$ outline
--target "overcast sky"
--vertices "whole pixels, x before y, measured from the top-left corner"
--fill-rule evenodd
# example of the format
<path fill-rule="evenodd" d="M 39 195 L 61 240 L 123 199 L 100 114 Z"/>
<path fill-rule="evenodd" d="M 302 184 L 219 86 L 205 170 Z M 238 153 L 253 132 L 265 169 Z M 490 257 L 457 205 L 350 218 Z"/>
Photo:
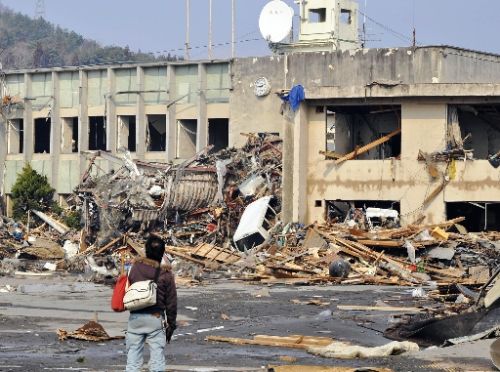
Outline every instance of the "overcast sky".
<path fill-rule="evenodd" d="M 476 0 L 472 2 L 463 0 L 366 0 L 368 6 L 365 10 L 365 0 L 358 0 L 362 11 L 373 20 L 367 20 L 367 47 L 383 47 L 406 46 L 410 44 L 413 23 L 417 30 L 417 41 L 424 45 L 447 44 L 471 49 L 500 53 L 500 43 L 495 42 L 500 34 L 500 0 Z M 107 45 L 129 46 L 133 50 L 148 52 L 168 51 L 181 56 L 185 38 L 185 0 L 45 0 L 47 20 Z M 261 39 L 258 29 L 258 19 L 261 8 L 270 0 L 236 0 L 237 14 L 237 39 L 242 41 L 237 44 L 237 56 L 269 54 L 266 43 Z M 208 0 L 191 0 L 192 7 L 191 18 L 192 28 L 191 32 L 192 58 L 203 58 L 207 57 L 208 21 Z M 214 44 L 231 42 L 231 0 L 214 0 Z M 4 5 L 31 16 L 35 13 L 35 0 L 0 0 Z M 230 56 L 230 46 L 220 46 L 213 49 L 216 57 L 225 58 Z M 293 7 L 293 0 L 284 0 Z M 253 41 L 243 40 L 260 39 Z"/>

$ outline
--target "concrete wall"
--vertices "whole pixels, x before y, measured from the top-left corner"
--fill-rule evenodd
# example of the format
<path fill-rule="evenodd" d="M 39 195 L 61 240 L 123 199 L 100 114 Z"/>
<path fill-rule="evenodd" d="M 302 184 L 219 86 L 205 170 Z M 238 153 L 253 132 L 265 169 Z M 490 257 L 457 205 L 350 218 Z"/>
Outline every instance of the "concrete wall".
<path fill-rule="evenodd" d="M 50 111 L 53 124 L 52 142 L 60 149 L 61 117 L 79 116 L 80 152 L 88 149 L 88 117 L 107 114 L 108 150 L 116 152 L 116 115 L 137 115 L 138 150 L 134 158 L 158 161 L 174 160 L 176 155 L 178 120 L 194 119 L 198 122 L 196 151 L 206 146 L 208 121 L 212 118 L 229 118 L 229 146 L 240 146 L 246 141 L 241 132 L 277 132 L 284 138 L 283 213 L 285 221 L 310 222 L 323 219 L 324 203 L 316 208 L 316 201 L 333 200 L 400 200 L 403 222 L 412 222 L 424 213 L 428 222 L 439 222 L 445 218 L 445 201 L 500 201 L 499 171 L 492 168 L 487 161 L 476 161 L 457 164 L 457 176 L 424 208 L 421 203 L 442 183 L 442 178 L 431 179 L 425 164 L 417 161 L 418 150 L 432 152 L 446 149 L 447 104 L 500 102 L 500 56 L 446 47 L 422 48 L 379 49 L 326 53 L 310 53 L 268 57 L 235 59 L 227 68 L 201 62 L 179 66 L 175 64 L 136 65 L 85 68 L 79 69 L 79 105 L 61 108 L 59 102 L 52 102 L 52 111 L 40 104 L 42 97 L 33 97 L 33 79 L 36 89 L 48 101 L 74 90 L 74 74 L 69 80 L 68 70 L 28 71 L 13 73 L 12 85 L 30 99 L 24 100 L 24 109 L 16 112 L 17 117 L 25 118 L 24 154 L 8 155 L 0 147 L 0 161 L 5 160 L 4 188 L 7 193 L 24 161 L 30 161 L 56 184 L 59 192 L 66 194 L 88 163 L 82 154 L 59 154 L 57 149 L 50 154 L 33 154 L 32 118 L 45 117 Z M 326 147 L 326 114 L 316 107 L 355 105 L 397 105 L 401 106 L 402 150 L 400 159 L 378 160 L 352 160 L 338 166 L 318 153 Z M 148 153 L 145 146 L 145 117 L 149 114 L 166 115 L 167 151 Z M 302 84 L 306 90 L 306 100 L 297 112 L 282 111 L 281 100 L 276 93 L 286 91 L 296 84 Z M 263 76 L 271 83 L 271 92 L 263 97 L 256 97 L 254 82 Z M 168 92 L 126 93 L 127 99 L 115 97 L 118 88 L 133 90 L 140 91 L 167 88 Z M 437 164 L 441 173 L 446 174 L 446 164 Z M 0 142 L 5 143 L 5 130 L 0 130 Z M 230 76 L 217 79 L 217 71 Z M 64 106 L 71 106 L 66 96 Z M 229 91 L 228 97 L 220 92 Z"/>
<path fill-rule="evenodd" d="M 424 214 L 428 223 L 436 223 L 446 218 L 445 203 L 455 201 L 500 201 L 500 172 L 484 160 L 457 162 L 457 175 L 434 200 L 424 207 L 424 200 L 441 185 L 443 178 L 434 179 L 430 176 L 425 163 L 417 161 L 419 149 L 426 152 L 442 151 L 445 147 L 447 111 L 446 103 L 423 102 L 415 103 L 402 103 L 402 150 L 401 159 L 377 160 L 352 160 L 336 166 L 333 160 L 326 160 L 319 152 L 324 146 L 326 135 L 324 113 L 317 114 L 314 106 L 308 108 L 307 122 L 308 128 L 307 177 L 297 178 L 300 183 L 307 185 L 307 216 L 303 221 L 307 223 L 323 220 L 325 202 L 318 208 L 314 202 L 328 200 L 391 200 L 400 202 L 403 223 L 411 223 Z M 443 175 L 448 175 L 446 163 L 438 163 L 438 170 Z M 301 209 L 303 205 L 296 208 Z"/>
<path fill-rule="evenodd" d="M 236 59 L 232 66 L 232 83 L 233 89 L 230 96 L 229 106 L 230 110 L 230 131 L 229 142 L 230 146 L 241 146 L 247 140 L 239 133 L 260 132 L 273 132 L 282 134 L 284 124 L 286 120 L 281 113 L 281 99 L 274 93 L 291 87 L 288 79 L 287 66 L 287 57 L 279 56 L 267 57 Z M 264 97 L 258 97 L 254 94 L 255 82 L 259 77 L 265 77 L 271 85 L 271 93 Z"/>
<path fill-rule="evenodd" d="M 0 174 L 1 194 L 8 194 L 25 162 L 30 162 L 35 169 L 46 175 L 59 194 L 68 194 L 78 185 L 81 175 L 89 165 L 85 152 L 89 150 L 89 116 L 106 116 L 106 136 L 107 150 L 117 154 L 118 148 L 128 144 L 126 127 L 118 123 L 121 116 L 136 116 L 136 151 L 132 154 L 133 158 L 162 162 L 174 160 L 176 152 L 177 121 L 183 119 L 195 119 L 199 122 L 197 130 L 200 134 L 196 140 L 196 150 L 200 150 L 208 145 L 207 131 L 209 118 L 229 118 L 229 62 L 218 60 L 210 70 L 207 82 L 205 62 L 134 65 L 122 65 L 99 67 L 62 68 L 22 71 L 7 73 L 7 91 L 2 93 L 18 97 L 23 103 L 10 112 L 9 119 L 24 118 L 24 150 L 22 154 L 7 154 L 7 125 L 0 119 Z M 146 147 L 147 115 L 165 115 L 167 127 L 167 149 L 162 152 L 148 152 Z M 39 118 L 51 118 L 51 154 L 33 154 L 34 139 L 33 120 Z M 72 153 L 61 143 L 68 143 L 67 118 L 77 117 L 79 124 L 78 153 Z M 106 169 L 111 169 L 112 165 L 105 163 L 99 165 Z"/>

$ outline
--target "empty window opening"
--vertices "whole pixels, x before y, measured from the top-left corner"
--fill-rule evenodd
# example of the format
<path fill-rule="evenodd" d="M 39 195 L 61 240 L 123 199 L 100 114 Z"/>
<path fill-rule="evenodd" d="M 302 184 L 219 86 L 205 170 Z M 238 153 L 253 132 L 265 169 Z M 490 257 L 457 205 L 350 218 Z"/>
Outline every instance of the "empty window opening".
<path fill-rule="evenodd" d="M 153 152 L 166 151 L 166 115 L 148 115 L 147 118 L 148 125 L 147 144 L 147 151 Z"/>
<path fill-rule="evenodd" d="M 326 218 L 328 222 L 347 222 L 350 226 L 365 229 L 372 229 L 378 226 L 386 228 L 390 228 L 399 226 L 399 222 L 400 205 L 399 201 L 363 200 L 354 201 L 338 200 L 326 201 L 325 207 L 326 209 Z"/>
<path fill-rule="evenodd" d="M 61 149 L 62 153 L 77 153 L 79 148 L 78 143 L 78 133 L 79 129 L 78 125 L 79 121 L 78 122 L 78 117 L 71 117 L 67 118 L 61 118 L 62 124 L 62 131 L 61 135 L 62 141 L 62 147 Z"/>
<path fill-rule="evenodd" d="M 8 121 L 8 153 L 11 154 L 22 154 L 24 149 L 23 145 L 24 139 L 24 124 L 23 119 L 13 119 Z"/>
<path fill-rule="evenodd" d="M 326 8 L 318 8 L 316 9 L 309 9 L 309 18 L 308 16 L 309 23 L 321 23 L 326 22 L 326 17 L 327 11 L 326 13 Z"/>
<path fill-rule="evenodd" d="M 448 108 L 448 136 L 447 140 L 449 149 L 461 149 L 472 152 L 473 159 L 486 159 L 495 154 L 500 150 L 500 105 L 493 105 L 450 105 Z"/>
<path fill-rule="evenodd" d="M 105 117 L 98 116 L 94 117 L 89 117 L 89 150 L 101 150 L 106 151 L 107 147 L 106 126 Z"/>
<path fill-rule="evenodd" d="M 221 150 L 227 148 L 229 144 L 229 119 L 209 119 L 208 123 L 208 127 L 209 145 L 213 145 L 214 147 L 212 151 L 216 152 Z"/>
<path fill-rule="evenodd" d="M 315 207 L 318 208 L 323 206 L 323 201 L 321 200 L 316 200 L 315 203 Z"/>
<path fill-rule="evenodd" d="M 448 219 L 453 219 L 459 217 L 465 217 L 465 221 L 459 223 L 462 225 L 470 232 L 491 231 L 498 231 L 500 228 L 500 202 L 451 202 L 446 204 L 446 210 Z"/>
<path fill-rule="evenodd" d="M 352 20 L 352 11 L 348 9 L 341 9 L 340 18 L 340 22 L 346 24 L 351 24 Z"/>
<path fill-rule="evenodd" d="M 326 158 L 335 159 L 347 156 L 348 160 L 354 159 L 367 160 L 376 160 L 392 158 L 399 158 L 401 153 L 401 106 L 337 106 L 328 108 L 326 119 L 326 142 L 325 146 L 327 151 Z"/>
<path fill-rule="evenodd" d="M 188 120 L 178 120 L 177 141 L 177 158 L 185 159 L 191 157 L 196 154 L 197 128 L 197 119 L 190 119 Z"/>
<path fill-rule="evenodd" d="M 327 152 L 334 152 L 336 151 L 335 140 L 335 113 L 330 111 L 327 111 L 326 122 L 327 126 L 326 131 L 326 148 Z"/>
<path fill-rule="evenodd" d="M 117 121 L 118 125 L 118 137 L 117 150 L 125 149 L 131 152 L 135 152 L 137 139 L 136 134 L 136 116 L 119 116 Z"/>
<path fill-rule="evenodd" d="M 50 153 L 51 145 L 51 118 L 40 118 L 34 120 L 34 153 L 38 153 L 41 154 L 46 153 Z"/>

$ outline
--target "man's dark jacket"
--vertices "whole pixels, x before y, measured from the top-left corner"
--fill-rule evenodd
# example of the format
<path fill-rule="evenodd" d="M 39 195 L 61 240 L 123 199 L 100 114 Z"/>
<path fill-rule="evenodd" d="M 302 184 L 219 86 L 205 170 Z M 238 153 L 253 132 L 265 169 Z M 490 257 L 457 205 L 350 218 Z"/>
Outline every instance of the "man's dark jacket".
<path fill-rule="evenodd" d="M 169 325 L 176 325 L 177 309 L 177 296 L 174 276 L 169 265 L 162 265 L 159 271 L 157 286 L 157 301 L 156 305 L 143 309 L 131 312 L 133 313 L 162 313 L 166 309 L 167 321 Z M 160 266 L 159 262 L 146 258 L 138 258 L 135 261 L 129 273 L 129 281 L 130 285 L 138 281 L 155 280 L 157 270 Z"/>

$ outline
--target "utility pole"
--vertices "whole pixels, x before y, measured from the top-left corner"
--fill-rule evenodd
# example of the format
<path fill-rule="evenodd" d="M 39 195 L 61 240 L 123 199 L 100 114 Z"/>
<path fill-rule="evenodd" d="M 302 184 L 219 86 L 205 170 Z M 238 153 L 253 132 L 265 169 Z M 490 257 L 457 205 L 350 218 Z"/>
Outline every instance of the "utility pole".
<path fill-rule="evenodd" d="M 212 35 L 212 0 L 209 0 L 209 32 L 208 36 L 209 40 L 208 41 L 208 59 L 211 60 L 213 59 L 213 52 L 212 48 L 213 44 Z"/>
<path fill-rule="evenodd" d="M 43 0 L 34 0 L 36 1 L 35 6 L 35 19 L 44 19 L 45 17 L 45 1 Z"/>
<path fill-rule="evenodd" d="M 190 0 L 186 0 L 186 32 L 185 51 L 185 60 L 189 60 L 190 58 Z"/>
<path fill-rule="evenodd" d="M 231 20 L 232 18 L 232 25 L 231 52 L 231 56 L 234 60 L 236 53 L 236 15 L 235 4 L 235 0 L 232 0 L 231 5 L 231 11 L 232 15 Z"/>

